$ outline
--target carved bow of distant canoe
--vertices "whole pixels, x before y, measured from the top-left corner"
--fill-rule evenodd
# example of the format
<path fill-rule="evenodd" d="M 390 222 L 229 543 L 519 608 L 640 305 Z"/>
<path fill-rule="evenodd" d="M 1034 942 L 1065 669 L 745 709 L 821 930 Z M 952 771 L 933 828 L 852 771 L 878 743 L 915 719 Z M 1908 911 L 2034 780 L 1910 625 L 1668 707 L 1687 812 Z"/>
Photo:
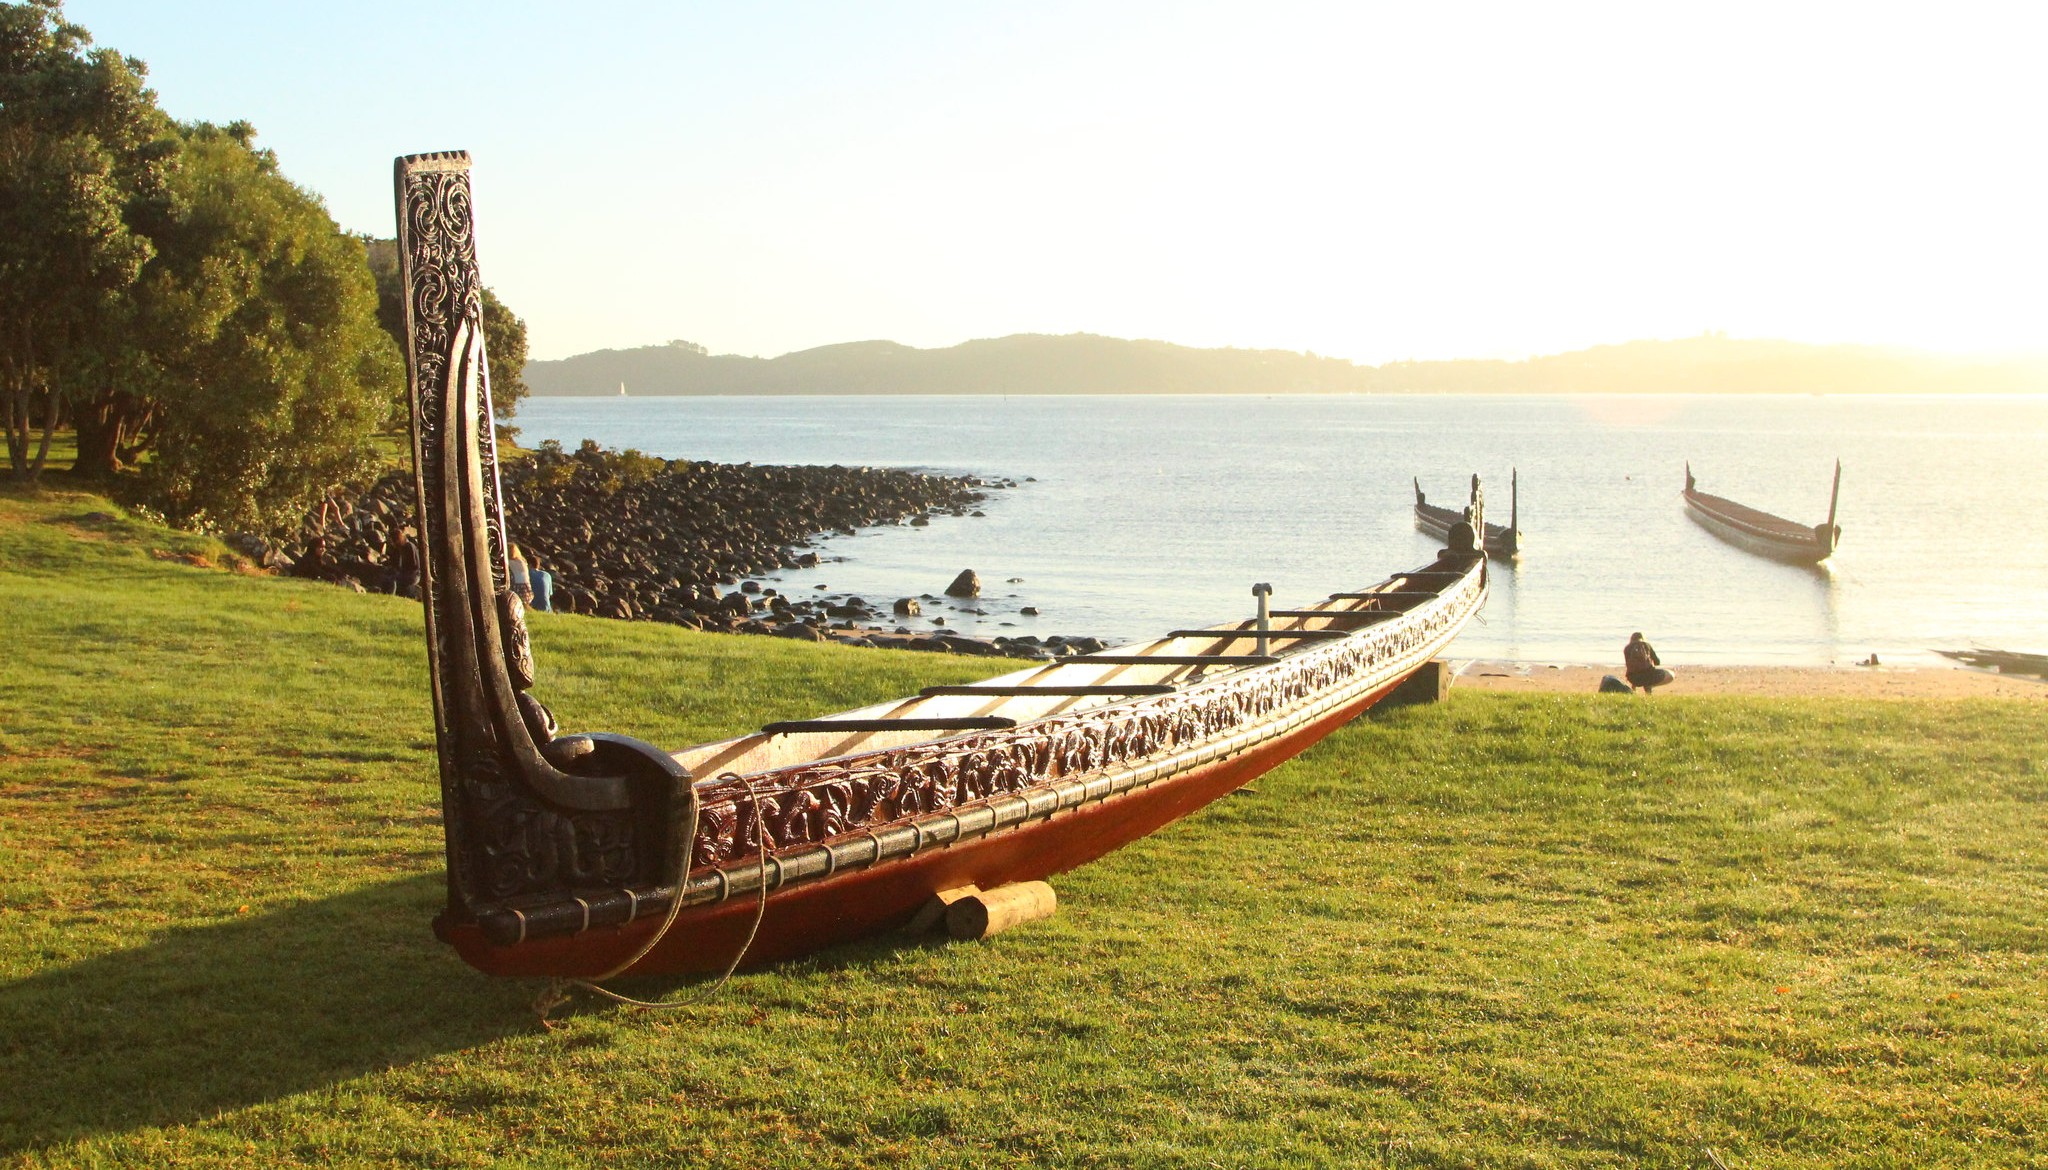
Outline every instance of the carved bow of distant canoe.
<path fill-rule="evenodd" d="M 535 671 L 520 603 L 509 585 L 466 154 L 402 157 L 395 167 L 427 626 L 447 844 L 448 901 L 435 930 L 472 964 L 491 973 L 585 977 L 615 973 L 707 971 L 786 958 L 906 921 L 937 892 L 975 884 L 985 891 L 1071 869 L 1191 812 L 1289 758 L 1380 700 L 1453 639 L 1486 597 L 1483 500 L 1475 477 L 1470 509 L 1431 564 L 1300 608 L 1168 634 L 1148 642 L 1029 666 L 978 685 L 945 687 L 827 718 L 777 722 L 748 735 L 669 753 L 622 735 L 561 733 L 534 691 Z"/>
<path fill-rule="evenodd" d="M 1518 471 L 1511 471 L 1509 523 L 1505 526 L 1483 521 L 1484 549 L 1489 556 L 1502 560 L 1513 560 L 1519 556 L 1521 536 L 1518 514 Z M 1465 516 L 1460 510 L 1429 504 L 1417 478 L 1414 482 L 1415 499 L 1414 512 L 1418 529 L 1436 538 L 1448 540 L 1452 530 Z"/>

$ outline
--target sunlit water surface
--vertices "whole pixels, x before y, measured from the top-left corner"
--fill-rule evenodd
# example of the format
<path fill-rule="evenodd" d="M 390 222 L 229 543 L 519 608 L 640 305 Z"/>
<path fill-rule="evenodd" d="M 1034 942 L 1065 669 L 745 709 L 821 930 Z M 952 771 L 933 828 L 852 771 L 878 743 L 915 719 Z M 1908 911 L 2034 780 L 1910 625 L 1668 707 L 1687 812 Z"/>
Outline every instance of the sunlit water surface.
<path fill-rule="evenodd" d="M 1457 506 L 1473 471 L 1485 479 L 1491 519 L 1505 519 L 1509 469 L 1519 469 L 1524 552 L 1517 564 L 1496 566 L 1490 603 L 1453 648 L 1457 656 L 1611 664 L 1630 631 L 1643 629 L 1671 662 L 1822 664 L 1879 656 L 1884 662 L 1933 663 L 1936 646 L 2048 650 L 2048 398 L 1829 396 L 1428 396 L 722 397 L 528 400 L 519 414 L 523 442 L 592 440 L 669 457 L 731 462 L 896 466 L 1019 480 L 1019 487 L 992 493 L 982 518 L 937 517 L 929 527 L 891 526 L 823 542 L 818 571 L 782 573 L 773 586 L 803 595 L 819 584 L 879 601 L 940 591 L 963 567 L 979 571 L 986 617 L 927 602 L 926 612 L 969 634 L 1092 634 L 1119 641 L 1250 612 L 1252 582 L 1271 581 L 1277 606 L 1298 605 L 1427 560 L 1437 544 L 1413 528 L 1411 476 L 1438 502 Z M 1840 552 L 1823 570 L 1778 564 L 1725 544 L 1686 517 L 1679 494 L 1689 459 L 1703 489 L 1809 524 L 1824 521 L 1835 459 L 1843 461 Z"/>

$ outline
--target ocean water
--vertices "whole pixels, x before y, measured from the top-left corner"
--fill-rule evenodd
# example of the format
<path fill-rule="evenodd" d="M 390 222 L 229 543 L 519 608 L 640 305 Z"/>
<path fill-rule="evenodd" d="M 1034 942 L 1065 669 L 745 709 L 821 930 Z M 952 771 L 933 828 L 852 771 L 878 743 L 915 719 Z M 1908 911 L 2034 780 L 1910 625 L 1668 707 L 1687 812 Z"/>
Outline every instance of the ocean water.
<path fill-rule="evenodd" d="M 1567 663 L 1615 663 L 1630 631 L 1644 630 L 1669 662 L 1762 664 L 1939 663 L 1934 648 L 2048 649 L 2048 397 L 1660 396 L 1402 396 L 784 397 L 529 399 L 518 416 L 524 442 L 592 440 L 668 457 L 733 462 L 899 466 L 1020 481 L 991 495 L 980 518 L 936 517 L 929 527 L 890 526 L 821 542 L 822 566 L 768 582 L 790 593 L 853 592 L 875 601 L 939 592 L 963 567 L 983 580 L 982 615 L 927 602 L 925 612 L 968 634 L 1091 634 L 1120 642 L 1252 612 L 1252 583 L 1273 583 L 1276 608 L 1301 604 L 1424 562 L 1438 545 L 1412 525 L 1413 477 L 1437 503 L 1459 506 L 1472 473 L 1483 477 L 1491 519 L 1506 518 L 1510 470 L 1518 472 L 1522 557 L 1495 567 L 1489 604 L 1452 650 L 1456 656 Z M 1680 495 L 1688 460 L 1704 489 L 1810 525 L 1825 520 L 1835 459 L 1843 461 L 1838 554 L 1821 570 L 1772 562 L 1724 543 L 1686 517 Z"/>

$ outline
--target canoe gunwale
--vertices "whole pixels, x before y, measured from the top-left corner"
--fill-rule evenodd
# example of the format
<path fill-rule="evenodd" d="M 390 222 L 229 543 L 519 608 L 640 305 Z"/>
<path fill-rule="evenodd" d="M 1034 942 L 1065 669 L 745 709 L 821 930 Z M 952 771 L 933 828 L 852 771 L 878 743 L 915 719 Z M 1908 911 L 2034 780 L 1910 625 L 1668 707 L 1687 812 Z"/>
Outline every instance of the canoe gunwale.
<path fill-rule="evenodd" d="M 1064 760 L 1045 759 L 1035 771 L 1048 774 L 1063 770 L 1079 745 L 1114 738 L 1133 719 L 1192 710 L 1204 704 L 1223 705 L 1230 697 L 1260 686 L 1271 686 L 1287 672 L 1309 672 L 1353 654 L 1373 655 L 1421 629 L 1428 629 L 1432 646 L 1441 630 L 1453 634 L 1484 596 L 1483 571 L 1471 571 L 1461 581 L 1436 593 L 1433 601 L 1400 614 L 1398 618 L 1281 656 L 1279 661 L 1191 683 L 1172 693 L 1143 696 L 1062 713 L 1000 729 L 795 763 L 751 773 L 728 772 L 696 782 L 701 824 L 696 868 L 743 856 L 755 848 L 743 807 L 757 796 L 784 802 L 796 794 L 853 779 L 936 769 L 949 775 L 958 770 L 961 757 L 994 752 L 1035 757 L 1065 754 Z M 1385 663 L 1376 663 L 1362 674 L 1416 669 L 1427 656 L 1388 652 Z M 775 842 L 770 850 L 798 848 L 841 834 L 820 832 L 815 840 Z M 713 834 L 723 838 L 719 855 L 707 855 L 702 846 Z M 1249 631 L 1219 630 L 1218 638 L 1249 639 Z M 1304 700 L 1330 687 L 1317 687 L 1292 702 Z M 867 826 L 849 826 L 846 832 L 859 833 Z M 728 815 L 737 823 L 722 825 Z"/>
<path fill-rule="evenodd" d="M 1740 504 L 1728 499 L 1695 490 L 1685 492 L 1686 503 L 1695 510 L 1756 537 L 1781 541 L 1789 545 L 1815 545 L 1813 529 L 1782 517 Z"/>
<path fill-rule="evenodd" d="M 1438 595 L 1439 623 L 1425 644 L 1342 683 L 1315 691 L 1233 731 L 1106 768 L 1091 769 L 1077 777 L 1057 776 L 902 822 L 888 822 L 788 848 L 771 848 L 770 857 L 781 859 L 773 889 L 786 882 L 789 869 L 801 867 L 799 877 L 812 873 L 804 855 L 835 854 L 835 861 L 823 865 L 817 876 L 914 852 L 917 847 L 900 853 L 884 846 L 878 835 L 901 830 L 929 844 L 960 840 L 962 815 L 1013 800 L 1023 807 L 1014 817 L 993 812 L 985 833 L 1118 794 L 1209 761 L 1247 750 L 1411 673 L 1458 634 L 1464 614 L 1451 612 L 1453 602 L 1484 591 L 1476 572 L 1466 584 Z M 1281 663 L 1207 681 L 1174 695 L 1149 696 L 1017 726 L 1016 735 L 1095 734 L 1094 729 L 1046 726 L 1093 716 L 1132 716 L 1210 688 L 1221 692 L 1272 669 L 1335 657 L 1347 648 L 1341 643 L 1331 643 L 1285 657 Z M 759 889 L 760 862 L 739 857 L 722 866 L 724 878 L 694 872 L 686 886 L 685 907 Z M 863 759 L 905 750 L 896 748 L 731 778 L 747 782 L 747 799 L 770 796 L 752 783 L 761 777 L 854 765 Z M 729 779 L 724 776 L 697 784 L 707 811 L 717 797 L 710 790 Z M 1042 815 L 1033 811 L 1032 793 L 1055 792 L 1055 801 Z M 838 859 L 836 851 L 849 846 L 867 849 L 869 856 Z M 830 781 L 824 778 L 783 788 L 782 793 L 799 792 Z M 994 745 L 961 746 L 963 754 Z M 1467 612 L 1477 607 L 1480 597 L 1471 596 Z M 1394 623 L 1373 629 L 1396 631 Z M 1359 641 L 1371 641 L 1369 629 Z"/>

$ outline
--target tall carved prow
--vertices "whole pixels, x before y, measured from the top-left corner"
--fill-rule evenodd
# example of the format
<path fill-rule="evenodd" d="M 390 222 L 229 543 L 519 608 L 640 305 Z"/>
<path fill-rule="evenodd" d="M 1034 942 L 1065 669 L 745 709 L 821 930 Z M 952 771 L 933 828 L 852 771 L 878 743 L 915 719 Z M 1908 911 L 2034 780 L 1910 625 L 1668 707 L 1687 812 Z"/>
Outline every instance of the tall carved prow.
<path fill-rule="evenodd" d="M 496 942 L 511 943 L 571 915 L 581 928 L 628 920 L 660 905 L 686 866 L 698 808 L 688 773 L 658 748 L 626 737 L 600 734 L 557 737 L 553 714 L 530 693 L 535 677 L 522 602 L 509 588 L 505 515 L 499 476 L 466 152 L 405 156 L 395 162 L 397 224 L 423 573 L 422 592 L 436 720 L 448 856 L 449 905 L 437 926 L 475 922 Z"/>

